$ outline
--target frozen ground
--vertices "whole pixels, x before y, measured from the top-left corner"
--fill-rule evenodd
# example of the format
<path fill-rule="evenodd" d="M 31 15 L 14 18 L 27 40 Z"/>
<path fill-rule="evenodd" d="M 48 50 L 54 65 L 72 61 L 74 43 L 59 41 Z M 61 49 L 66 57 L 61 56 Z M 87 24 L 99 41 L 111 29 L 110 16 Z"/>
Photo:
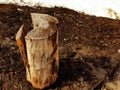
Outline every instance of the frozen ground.
<path fill-rule="evenodd" d="M 77 11 L 83 12 L 87 14 L 99 16 L 112 18 L 115 19 L 120 19 L 120 8 L 119 10 L 120 4 L 120 0 L 74 0 L 76 1 L 72 0 L 0 0 L 0 3 L 4 3 L 7 4 L 11 3 L 21 5 L 35 6 L 39 6 L 52 7 L 57 6 L 66 7 L 74 10 Z"/>

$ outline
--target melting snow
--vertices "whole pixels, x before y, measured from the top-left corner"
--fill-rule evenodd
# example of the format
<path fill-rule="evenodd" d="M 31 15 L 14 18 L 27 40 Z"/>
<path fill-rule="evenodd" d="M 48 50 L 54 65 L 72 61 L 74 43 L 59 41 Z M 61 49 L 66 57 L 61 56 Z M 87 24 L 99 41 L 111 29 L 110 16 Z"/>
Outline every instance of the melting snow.
<path fill-rule="evenodd" d="M 106 17 L 116 19 L 120 19 L 120 0 L 0 0 L 0 3 L 9 4 L 9 3 L 16 4 L 24 6 L 33 6 L 31 7 L 38 6 L 50 7 L 59 6 L 69 8 L 79 12 L 79 11 L 82 12 L 86 13 L 87 14 L 93 15 Z"/>

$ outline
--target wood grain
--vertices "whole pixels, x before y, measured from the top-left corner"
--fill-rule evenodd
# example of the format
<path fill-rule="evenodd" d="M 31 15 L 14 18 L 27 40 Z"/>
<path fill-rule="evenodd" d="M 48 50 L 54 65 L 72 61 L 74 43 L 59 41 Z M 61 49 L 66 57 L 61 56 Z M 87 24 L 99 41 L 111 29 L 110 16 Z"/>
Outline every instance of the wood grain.
<path fill-rule="evenodd" d="M 57 28 L 55 24 L 57 22 L 53 23 L 54 19 L 52 22 L 50 20 L 54 18 L 49 17 L 44 14 L 37 14 L 33 13 L 35 14 L 31 14 L 33 18 L 32 18 L 34 22 L 34 29 L 27 33 L 27 35 L 25 37 L 26 45 L 27 55 L 30 72 L 30 75 L 28 71 L 27 74 L 27 80 L 32 83 L 33 86 L 37 88 L 42 89 L 49 86 L 51 84 L 55 82 L 58 77 L 59 62 L 58 53 L 58 35 Z M 49 18 L 51 19 L 48 19 Z"/>

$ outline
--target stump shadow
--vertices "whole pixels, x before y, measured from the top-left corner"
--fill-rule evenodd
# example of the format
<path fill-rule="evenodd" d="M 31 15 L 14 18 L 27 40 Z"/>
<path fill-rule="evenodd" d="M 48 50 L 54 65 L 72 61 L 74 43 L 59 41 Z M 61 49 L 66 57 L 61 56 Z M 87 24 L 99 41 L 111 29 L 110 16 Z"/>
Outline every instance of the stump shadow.
<path fill-rule="evenodd" d="M 57 87 L 58 88 L 64 87 L 65 86 L 69 86 L 75 83 L 76 82 L 81 82 L 80 79 L 81 78 L 83 78 L 83 82 L 90 82 L 96 80 L 100 80 L 100 78 L 97 78 L 94 74 L 93 72 L 92 74 L 92 68 L 86 63 L 90 63 L 93 64 L 95 68 L 100 68 L 104 69 L 108 74 L 111 71 L 114 66 L 112 66 L 113 60 L 111 58 L 107 57 L 99 57 L 95 58 L 97 57 L 93 58 L 87 57 L 82 57 L 84 61 L 80 60 L 82 59 L 80 58 L 75 59 L 71 57 L 69 58 L 60 59 L 59 74 L 57 81 L 52 85 L 48 88 L 52 88 L 53 89 Z M 95 71 L 98 72 L 100 71 Z"/>
<path fill-rule="evenodd" d="M 84 78 L 85 82 L 86 80 L 89 81 L 93 79 L 91 77 L 93 76 L 87 71 L 90 71 L 91 68 L 83 62 L 78 58 L 79 59 L 67 58 L 63 58 L 65 59 L 60 59 L 59 73 L 57 81 L 52 85 L 48 88 L 52 88 L 53 89 L 57 87 L 58 88 L 59 87 L 63 87 L 68 85 L 72 85 L 74 82 L 78 81 L 80 77 Z"/>

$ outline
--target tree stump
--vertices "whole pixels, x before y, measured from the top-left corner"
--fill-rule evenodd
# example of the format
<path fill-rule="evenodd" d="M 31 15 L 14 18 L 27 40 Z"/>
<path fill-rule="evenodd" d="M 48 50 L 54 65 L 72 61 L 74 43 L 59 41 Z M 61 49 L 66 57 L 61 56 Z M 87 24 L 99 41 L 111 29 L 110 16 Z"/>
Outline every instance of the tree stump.
<path fill-rule="evenodd" d="M 25 38 L 26 46 L 26 48 L 28 65 L 27 67 L 25 63 L 26 69 L 27 79 L 33 86 L 37 88 L 42 89 L 49 86 L 51 84 L 55 82 L 58 76 L 59 65 L 58 48 L 58 33 L 56 25 L 58 22 L 59 21 L 55 18 L 51 16 L 45 14 L 31 13 L 31 15 L 33 23 L 34 29 L 27 33 L 27 35 L 23 38 Z M 29 69 L 26 68 L 29 67 Z"/>

